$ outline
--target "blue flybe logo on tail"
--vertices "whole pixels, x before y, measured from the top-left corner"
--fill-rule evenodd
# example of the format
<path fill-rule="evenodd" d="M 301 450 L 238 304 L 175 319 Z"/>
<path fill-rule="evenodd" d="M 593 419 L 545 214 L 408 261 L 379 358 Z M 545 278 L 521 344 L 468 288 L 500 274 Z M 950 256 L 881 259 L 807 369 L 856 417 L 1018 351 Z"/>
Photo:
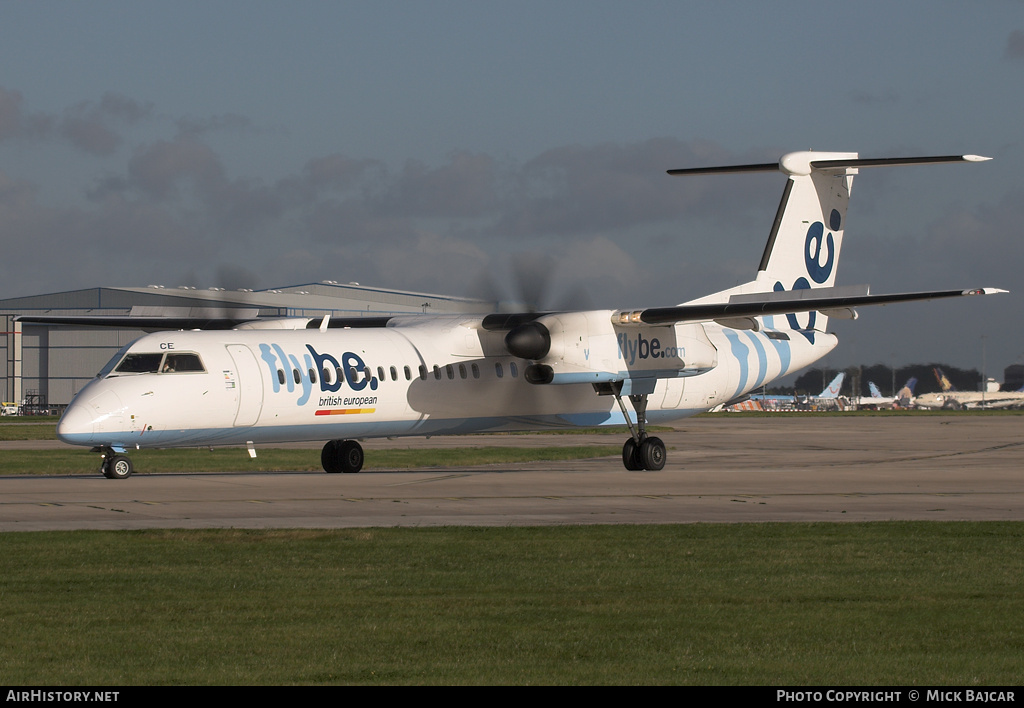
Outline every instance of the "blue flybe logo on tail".
<path fill-rule="evenodd" d="M 832 232 L 839 231 L 841 227 L 841 215 L 834 208 L 829 215 L 829 225 L 830 231 L 826 233 L 824 224 L 820 221 L 813 222 L 807 230 L 804 247 L 805 268 L 809 278 L 815 283 L 824 284 L 832 274 L 835 266 L 835 240 Z M 817 312 L 809 312 L 806 326 L 801 325 L 796 314 L 792 313 L 786 315 L 789 324 L 792 329 L 798 330 L 813 344 Z M 793 284 L 790 290 L 810 289 L 812 285 L 807 278 L 800 277 Z M 778 280 L 772 289 L 777 292 L 786 290 L 785 285 Z M 824 262 L 821 261 L 825 251 Z"/>

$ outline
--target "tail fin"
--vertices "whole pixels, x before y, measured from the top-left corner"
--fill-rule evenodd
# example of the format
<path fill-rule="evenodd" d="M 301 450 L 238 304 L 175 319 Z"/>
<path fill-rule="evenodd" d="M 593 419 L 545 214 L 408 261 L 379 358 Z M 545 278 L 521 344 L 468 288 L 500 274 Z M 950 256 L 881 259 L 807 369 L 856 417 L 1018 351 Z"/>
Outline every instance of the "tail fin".
<path fill-rule="evenodd" d="M 825 388 L 818 397 L 826 399 L 838 398 L 846 372 L 840 372 Z"/>
<path fill-rule="evenodd" d="M 877 385 L 873 382 L 869 380 L 869 390 L 872 398 L 882 398 L 882 395 Z"/>
<path fill-rule="evenodd" d="M 975 162 L 991 159 L 972 155 L 925 157 L 860 159 L 857 153 L 842 153 L 806 151 L 785 154 L 778 163 L 670 170 L 669 175 L 684 175 L 769 171 L 781 171 L 789 177 L 754 280 L 686 304 L 727 302 L 732 295 L 834 287 L 853 178 L 861 167 L 871 167 L 952 162 Z M 825 331 L 827 319 L 823 313 L 812 312 L 799 318 L 808 320 L 805 327 L 794 315 L 786 315 L 791 329 Z"/>
<path fill-rule="evenodd" d="M 895 404 L 902 408 L 906 408 L 910 407 L 914 394 L 913 392 L 917 382 L 917 377 L 910 377 L 904 385 L 895 396 Z"/>
<path fill-rule="evenodd" d="M 933 372 L 940 387 L 943 392 L 951 391 L 955 391 L 956 389 L 941 369 L 936 367 Z"/>

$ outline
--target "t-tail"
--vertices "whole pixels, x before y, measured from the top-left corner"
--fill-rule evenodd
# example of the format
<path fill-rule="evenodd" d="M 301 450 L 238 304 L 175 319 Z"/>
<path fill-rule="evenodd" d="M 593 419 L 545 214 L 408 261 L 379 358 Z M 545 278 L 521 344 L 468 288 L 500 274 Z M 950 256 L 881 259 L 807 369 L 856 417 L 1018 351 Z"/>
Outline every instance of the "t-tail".
<path fill-rule="evenodd" d="M 857 297 L 869 295 L 867 286 L 835 287 L 853 179 L 861 167 L 872 167 L 959 162 L 976 162 L 991 159 L 974 155 L 861 159 L 857 153 L 804 151 L 786 154 L 776 163 L 670 170 L 669 174 L 678 175 L 781 171 L 788 179 L 754 280 L 686 304 L 739 302 L 751 294 L 780 293 L 779 298 L 791 299 L 796 291 L 815 290 L 806 297 Z M 853 309 L 840 309 L 811 312 L 801 316 L 790 314 L 774 325 L 789 329 L 825 331 L 828 316 L 855 317 Z"/>

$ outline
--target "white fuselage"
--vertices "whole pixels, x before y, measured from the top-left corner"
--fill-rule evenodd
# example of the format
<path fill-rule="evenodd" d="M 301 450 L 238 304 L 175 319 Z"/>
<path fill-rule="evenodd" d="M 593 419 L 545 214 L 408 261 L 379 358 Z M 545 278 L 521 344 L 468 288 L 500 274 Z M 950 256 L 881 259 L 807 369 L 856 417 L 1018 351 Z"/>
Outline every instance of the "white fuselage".
<path fill-rule="evenodd" d="M 978 407 L 997 408 L 1005 408 L 1017 406 L 1024 406 L 1024 392 L 1016 391 L 969 392 L 965 391 L 949 391 L 942 393 L 932 393 L 920 395 L 914 398 L 914 405 L 923 408 L 936 409 L 956 407 L 974 408 Z"/>
<path fill-rule="evenodd" d="M 624 418 L 612 395 L 597 395 L 593 383 L 623 381 L 650 386 L 647 416 L 651 423 L 671 421 L 705 411 L 817 360 L 836 345 L 834 336 L 815 331 L 813 338 L 793 330 L 785 334 L 772 330 L 770 317 L 764 318 L 766 331 L 733 330 L 713 324 L 612 326 L 609 312 L 571 313 L 580 320 L 567 324 L 564 335 L 557 333 L 548 362 L 554 368 L 556 384 L 532 384 L 523 377 L 531 361 L 510 357 L 503 345 L 504 332 L 483 331 L 479 319 L 426 317 L 395 320 L 388 327 L 357 329 L 282 329 L 162 332 L 143 336 L 118 356 L 150 354 L 170 364 L 169 354 L 196 354 L 202 371 L 117 371 L 117 361 L 79 392 L 58 425 L 58 437 L 68 443 L 117 449 L 245 444 L 559 428 L 624 424 Z"/>

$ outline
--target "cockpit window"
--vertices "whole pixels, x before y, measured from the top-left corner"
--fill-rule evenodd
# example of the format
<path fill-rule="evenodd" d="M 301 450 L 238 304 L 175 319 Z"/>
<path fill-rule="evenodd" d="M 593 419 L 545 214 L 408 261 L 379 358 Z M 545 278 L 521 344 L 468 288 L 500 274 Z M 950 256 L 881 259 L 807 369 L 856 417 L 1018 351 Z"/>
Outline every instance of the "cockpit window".
<path fill-rule="evenodd" d="M 115 365 L 119 363 L 124 355 L 134 342 L 132 342 L 123 346 L 104 366 L 97 374 L 97 378 L 103 378 L 114 369 Z"/>
<path fill-rule="evenodd" d="M 160 370 L 160 364 L 163 357 L 162 353 L 133 353 L 128 355 L 113 369 L 117 373 L 155 373 Z"/>
<path fill-rule="evenodd" d="M 113 374 L 170 373 L 205 372 L 205 369 L 198 355 L 193 353 L 128 353 L 113 369 Z M 100 376 L 105 375 L 101 370 Z M 109 370 L 109 365 L 104 370 Z"/>
<path fill-rule="evenodd" d="M 197 354 L 189 353 L 168 353 L 163 363 L 161 373 L 186 372 L 203 372 L 205 370 Z"/>

